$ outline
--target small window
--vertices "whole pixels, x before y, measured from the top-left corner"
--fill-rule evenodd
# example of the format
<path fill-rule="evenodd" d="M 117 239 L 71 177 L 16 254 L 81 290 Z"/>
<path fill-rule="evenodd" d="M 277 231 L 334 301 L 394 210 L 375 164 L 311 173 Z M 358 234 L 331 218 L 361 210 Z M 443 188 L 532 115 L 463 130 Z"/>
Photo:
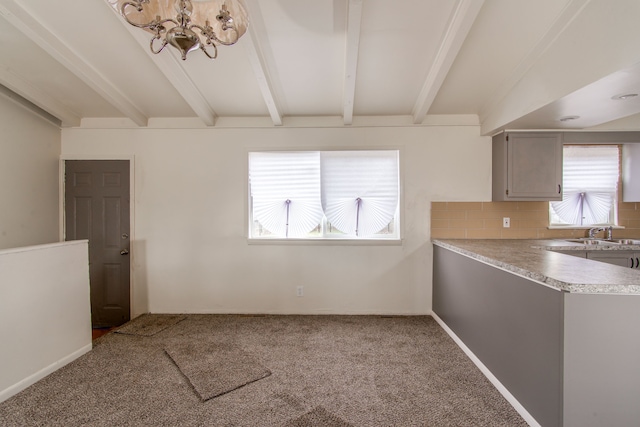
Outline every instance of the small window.
<path fill-rule="evenodd" d="M 399 239 L 399 171 L 397 150 L 378 150 L 374 151 L 249 152 L 250 237 L 260 239 Z"/>
<path fill-rule="evenodd" d="M 550 225 L 563 226 L 617 225 L 617 202 L 618 184 L 620 173 L 619 146 L 615 145 L 564 145 L 563 150 L 563 200 L 558 202 L 550 202 Z"/>

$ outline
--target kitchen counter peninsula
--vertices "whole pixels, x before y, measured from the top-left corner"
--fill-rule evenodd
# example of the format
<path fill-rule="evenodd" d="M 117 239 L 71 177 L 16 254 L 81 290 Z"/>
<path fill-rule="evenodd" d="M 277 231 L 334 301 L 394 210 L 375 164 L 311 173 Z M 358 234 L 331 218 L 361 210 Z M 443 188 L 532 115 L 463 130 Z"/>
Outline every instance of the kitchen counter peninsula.
<path fill-rule="evenodd" d="M 565 253 L 573 251 L 580 252 L 587 250 L 584 244 L 560 240 L 532 240 L 448 239 L 446 240 L 432 240 L 433 245 L 447 249 L 501 269 L 517 274 L 559 290 L 573 293 L 606 294 L 627 294 L 640 295 L 640 271 L 568 255 Z M 640 250 L 640 245 L 616 245 L 590 245 L 588 251 L 619 251 Z"/>
<path fill-rule="evenodd" d="M 531 425 L 573 427 L 636 425 L 640 415 L 640 371 L 637 360 L 640 349 L 640 271 L 569 255 L 574 251 L 585 251 L 585 244 L 556 240 L 443 240 L 433 240 L 433 316 L 461 346 L 487 376 Z M 640 251 L 640 247 L 625 245 L 588 245 L 598 251 Z"/>

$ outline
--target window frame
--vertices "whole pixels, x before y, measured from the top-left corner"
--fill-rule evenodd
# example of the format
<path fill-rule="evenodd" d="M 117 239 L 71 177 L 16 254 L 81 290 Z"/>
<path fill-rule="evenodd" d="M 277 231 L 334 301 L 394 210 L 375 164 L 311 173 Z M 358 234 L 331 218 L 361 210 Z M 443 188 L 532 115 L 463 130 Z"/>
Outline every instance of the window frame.
<path fill-rule="evenodd" d="M 334 147 L 330 148 L 300 147 L 275 148 L 253 147 L 246 149 L 245 192 L 245 228 L 247 243 L 251 245 L 268 245 L 272 244 L 279 245 L 334 245 L 357 246 L 367 245 L 380 246 L 401 246 L 404 240 L 403 173 L 403 148 L 398 146 L 367 146 L 365 147 Z M 393 236 L 387 237 L 369 237 L 355 238 L 350 236 L 344 237 L 337 234 L 330 234 L 319 237 L 257 237 L 252 234 L 253 229 L 252 216 L 253 211 L 251 189 L 249 174 L 250 162 L 249 157 L 252 152 L 274 152 L 278 153 L 295 152 L 327 152 L 329 151 L 396 151 L 398 160 L 398 202 L 394 216 L 395 232 Z M 327 225 L 327 218 L 324 214 L 320 226 L 325 229 Z"/>
<path fill-rule="evenodd" d="M 603 146 L 616 146 L 618 150 L 618 176 L 614 198 L 612 204 L 612 208 L 609 214 L 609 221 L 605 223 L 590 224 L 586 225 L 557 223 L 552 221 L 554 216 L 552 205 L 553 201 L 548 202 L 548 229 L 575 229 L 577 230 L 590 229 L 594 227 L 605 226 L 611 226 L 614 228 L 625 228 L 619 225 L 618 211 L 621 200 L 622 180 L 623 171 L 622 168 L 622 145 L 615 143 L 591 143 L 587 144 L 573 143 L 568 143 L 563 145 L 594 147 Z M 563 160 L 563 169 L 564 167 L 564 158 Z M 563 184 L 563 192 L 564 190 L 564 182 Z M 563 178 L 564 176 L 564 169 L 563 171 Z"/>

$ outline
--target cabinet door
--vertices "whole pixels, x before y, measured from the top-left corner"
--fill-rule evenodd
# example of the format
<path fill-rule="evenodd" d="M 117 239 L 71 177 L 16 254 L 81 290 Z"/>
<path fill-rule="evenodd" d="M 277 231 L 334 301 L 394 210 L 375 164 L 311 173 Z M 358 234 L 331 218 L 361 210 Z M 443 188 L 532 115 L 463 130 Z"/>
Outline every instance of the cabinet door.
<path fill-rule="evenodd" d="M 636 257 L 638 254 L 632 252 L 626 251 L 591 251 L 587 253 L 587 258 L 593 260 L 621 266 L 631 268 L 635 268 L 636 264 L 637 264 Z"/>
<path fill-rule="evenodd" d="M 507 154 L 508 158 L 507 173 L 507 199 L 512 200 L 518 199 L 533 200 L 562 200 L 561 186 L 562 182 L 562 142 L 560 133 L 544 133 L 540 134 L 507 134 Z"/>
<path fill-rule="evenodd" d="M 492 201 L 555 201 L 562 200 L 562 164 L 563 160 L 562 133 L 544 132 L 529 133 L 513 132 L 497 134 L 492 138 Z"/>

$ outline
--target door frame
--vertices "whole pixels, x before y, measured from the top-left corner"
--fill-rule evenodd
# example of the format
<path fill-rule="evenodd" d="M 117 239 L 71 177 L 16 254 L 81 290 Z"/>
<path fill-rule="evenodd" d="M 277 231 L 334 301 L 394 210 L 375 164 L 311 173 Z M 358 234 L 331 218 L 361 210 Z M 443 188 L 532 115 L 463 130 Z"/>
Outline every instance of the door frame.
<path fill-rule="evenodd" d="M 130 292 L 129 296 L 130 304 L 130 318 L 133 319 L 139 315 L 146 312 L 147 302 L 138 302 L 135 297 L 137 288 L 135 277 L 135 259 L 136 255 L 135 246 L 135 161 L 135 155 L 102 155 L 62 154 L 59 161 L 59 237 L 60 241 L 64 241 L 65 235 L 65 209 L 64 205 L 65 189 L 65 161 L 70 160 L 84 160 L 88 161 L 97 160 L 129 160 L 129 178 L 130 186 L 129 191 L 130 199 L 129 208 L 130 226 L 129 230 L 130 240 Z"/>

